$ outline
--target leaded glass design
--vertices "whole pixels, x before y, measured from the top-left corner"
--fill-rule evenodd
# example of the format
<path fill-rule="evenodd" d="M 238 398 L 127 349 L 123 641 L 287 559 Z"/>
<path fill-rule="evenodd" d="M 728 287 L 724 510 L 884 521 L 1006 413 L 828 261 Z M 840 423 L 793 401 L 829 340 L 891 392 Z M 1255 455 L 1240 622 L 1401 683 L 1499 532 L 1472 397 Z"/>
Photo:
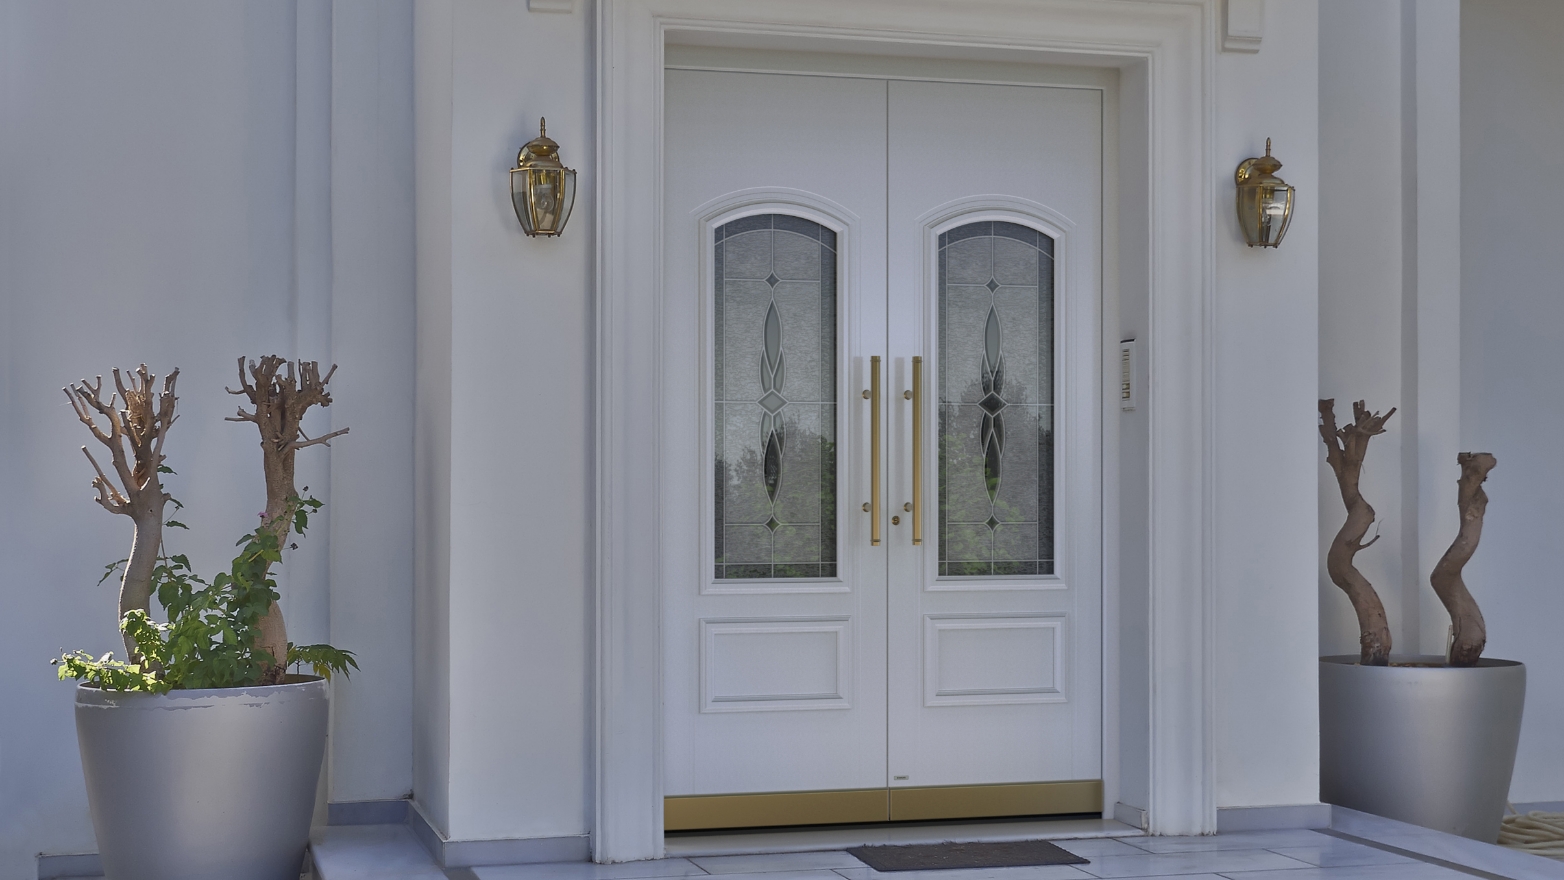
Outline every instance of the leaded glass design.
<path fill-rule="evenodd" d="M 1053 531 L 1053 239 L 1016 223 L 985 221 L 962 226 L 940 235 L 938 260 L 939 570 L 940 576 L 1004 576 L 1053 574 L 1054 568 Z"/>
<path fill-rule="evenodd" d="M 717 228 L 714 233 L 715 333 L 715 575 L 717 579 L 834 577 L 837 572 L 836 485 L 836 233 L 811 221 L 779 213 L 741 218 Z"/>

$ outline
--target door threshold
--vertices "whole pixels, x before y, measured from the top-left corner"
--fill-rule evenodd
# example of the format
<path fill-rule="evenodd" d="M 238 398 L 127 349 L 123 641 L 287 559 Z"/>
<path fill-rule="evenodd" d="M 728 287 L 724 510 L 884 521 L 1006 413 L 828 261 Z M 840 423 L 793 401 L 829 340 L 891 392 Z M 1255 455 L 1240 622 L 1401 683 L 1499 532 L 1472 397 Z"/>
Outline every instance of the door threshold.
<path fill-rule="evenodd" d="M 665 857 L 672 858 L 833 850 L 865 845 L 897 845 L 946 842 L 991 842 L 1017 840 L 1134 837 L 1146 835 L 1141 829 L 1110 819 L 1078 817 L 1018 819 L 1014 818 L 934 822 L 910 822 L 769 829 L 675 832 L 665 835 Z"/>

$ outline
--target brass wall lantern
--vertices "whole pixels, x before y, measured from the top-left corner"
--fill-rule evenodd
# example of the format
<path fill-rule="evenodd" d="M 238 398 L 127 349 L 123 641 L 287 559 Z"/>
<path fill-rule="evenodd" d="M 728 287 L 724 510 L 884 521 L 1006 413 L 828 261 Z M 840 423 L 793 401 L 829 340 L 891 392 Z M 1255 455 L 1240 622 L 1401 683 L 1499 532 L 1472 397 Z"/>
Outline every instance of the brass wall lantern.
<path fill-rule="evenodd" d="M 1235 175 L 1237 187 L 1236 206 L 1239 223 L 1249 247 L 1278 247 L 1287 230 L 1293 210 L 1295 189 L 1273 174 L 1283 165 L 1271 155 L 1271 140 L 1267 138 L 1265 157 L 1245 159 L 1237 168 Z"/>
<path fill-rule="evenodd" d="M 510 171 L 511 190 L 514 209 L 525 232 L 529 237 L 544 236 L 560 236 L 567 222 L 574 204 L 576 185 L 576 171 L 563 166 L 558 157 L 559 145 L 546 136 L 546 119 L 540 119 L 540 135 L 523 146 L 518 155 L 517 167 Z"/>

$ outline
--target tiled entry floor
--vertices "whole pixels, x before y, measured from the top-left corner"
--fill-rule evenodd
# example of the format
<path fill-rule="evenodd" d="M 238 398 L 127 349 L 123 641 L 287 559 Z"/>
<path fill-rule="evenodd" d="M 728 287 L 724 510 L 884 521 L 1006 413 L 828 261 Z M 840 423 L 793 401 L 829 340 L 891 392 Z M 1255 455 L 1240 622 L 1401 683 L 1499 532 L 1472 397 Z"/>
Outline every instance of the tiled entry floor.
<path fill-rule="evenodd" d="M 561 863 L 438 869 L 404 826 L 364 826 L 323 829 L 313 846 L 320 880 L 694 880 L 1044 880 L 1092 880 L 1096 878 L 1142 878 L 1146 880 L 1318 880 L 1540 880 L 1564 877 L 1564 864 L 1338 809 L 1331 829 L 1260 831 L 1200 837 L 1102 837 L 1053 840 L 1060 846 L 1090 860 L 1087 865 L 890 873 L 875 872 L 842 850 L 731 855 L 700 855 L 624 864 Z"/>
<path fill-rule="evenodd" d="M 686 862 L 705 874 L 724 875 L 724 880 L 738 880 L 733 875 L 766 874 L 753 880 L 1090 880 L 1094 878 L 1137 878 L 1182 877 L 1189 880 L 1229 877 L 1239 880 L 1269 880 L 1275 872 L 1287 872 L 1287 878 L 1333 880 L 1439 878 L 1466 880 L 1467 875 L 1306 830 L 1228 835 L 1218 838 L 1151 838 L 1058 840 L 1054 843 L 1091 861 L 1087 865 L 890 873 L 880 874 L 843 851 L 704 857 L 663 861 Z M 621 880 L 634 875 L 618 873 L 606 876 L 582 865 L 582 873 L 555 873 L 555 865 L 471 870 L 481 880 Z M 1374 873 L 1355 873 L 1353 870 L 1375 865 Z M 1395 866 L 1401 873 L 1383 873 L 1381 866 Z"/>

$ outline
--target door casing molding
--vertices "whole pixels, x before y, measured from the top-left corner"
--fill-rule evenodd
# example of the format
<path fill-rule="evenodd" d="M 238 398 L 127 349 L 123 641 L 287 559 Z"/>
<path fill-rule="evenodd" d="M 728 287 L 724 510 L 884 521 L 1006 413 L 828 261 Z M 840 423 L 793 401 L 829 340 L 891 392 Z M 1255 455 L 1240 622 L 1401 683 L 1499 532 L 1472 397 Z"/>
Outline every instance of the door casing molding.
<path fill-rule="evenodd" d="M 1212 716 L 1211 604 L 1207 582 L 1211 556 L 1213 396 L 1212 309 L 1215 209 L 1211 156 L 1214 55 L 1218 44 L 1219 0 L 968 0 L 959 4 L 941 0 L 603 0 L 598 4 L 597 289 L 595 480 L 595 708 L 593 857 L 601 863 L 656 858 L 663 855 L 660 460 L 663 51 L 672 33 L 700 31 L 703 43 L 804 40 L 817 51 L 823 40 L 846 54 L 868 47 L 910 56 L 948 54 L 1116 67 L 1145 94 L 1144 151 L 1147 161 L 1146 269 L 1150 318 L 1144 344 L 1150 429 L 1148 534 L 1149 620 L 1149 824 L 1153 834 L 1198 834 L 1215 832 Z"/>

